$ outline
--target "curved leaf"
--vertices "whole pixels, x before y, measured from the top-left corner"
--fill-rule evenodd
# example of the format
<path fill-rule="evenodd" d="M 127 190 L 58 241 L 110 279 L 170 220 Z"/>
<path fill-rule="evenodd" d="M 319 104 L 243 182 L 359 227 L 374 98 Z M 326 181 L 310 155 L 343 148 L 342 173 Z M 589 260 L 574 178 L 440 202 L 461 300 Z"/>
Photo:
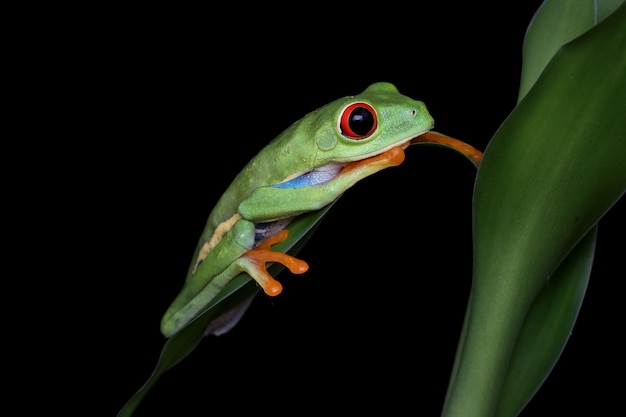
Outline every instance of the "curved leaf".
<path fill-rule="evenodd" d="M 550 282 L 559 264 L 623 193 L 626 186 L 626 125 L 622 122 L 626 107 L 626 33 L 626 8 L 622 5 L 602 23 L 560 49 L 547 66 L 535 84 L 495 135 L 487 149 L 477 177 L 474 211 L 475 251 L 474 280 L 464 328 L 444 409 L 443 416 L 491 416 L 496 414 L 512 356 L 527 316 L 537 296 Z"/>
<path fill-rule="evenodd" d="M 623 0 L 578 0 L 576 1 L 545 1 L 535 15 L 526 34 L 522 53 L 523 59 L 523 65 L 520 83 L 519 96 L 520 100 L 525 96 L 550 60 L 561 46 L 577 37 L 601 21 L 623 3 Z"/>
<path fill-rule="evenodd" d="M 595 226 L 572 251 L 560 265 L 533 304 L 525 320 L 509 364 L 499 401 L 496 416 L 514 416 L 523 408 L 537 391 L 558 359 L 570 335 L 584 296 L 590 276 L 597 232 Z"/>
<path fill-rule="evenodd" d="M 545 380 L 558 360 L 571 334 L 588 285 L 595 249 L 597 225 L 583 239 L 567 256 L 555 271 L 549 282 L 538 295 L 530 309 L 512 355 L 498 405 L 497 416 L 513 416 L 523 409 Z M 583 33 L 614 11 L 624 1 L 613 0 L 589 1 L 577 2 L 546 1 L 536 14 L 526 34 L 523 53 L 524 57 L 520 93 L 520 101 L 539 75 L 536 70 L 544 67 L 559 47 Z"/>
<path fill-rule="evenodd" d="M 248 274 L 242 273 L 227 284 L 221 292 L 205 309 L 200 315 L 179 332 L 166 341 L 162 350 L 156 367 L 146 382 L 127 402 L 118 413 L 118 417 L 130 417 L 148 392 L 161 376 L 165 372 L 183 359 L 194 350 L 206 334 L 207 328 L 214 320 L 219 320 L 222 315 L 227 314 L 256 295 L 260 289 Z M 330 204 L 322 209 L 299 217 L 291 224 L 289 238 L 273 247 L 278 250 L 287 251 L 291 254 L 295 254 L 306 242 L 326 213 L 334 204 Z M 268 271 L 275 277 L 284 267 L 279 264 L 273 264 L 268 267 Z"/>

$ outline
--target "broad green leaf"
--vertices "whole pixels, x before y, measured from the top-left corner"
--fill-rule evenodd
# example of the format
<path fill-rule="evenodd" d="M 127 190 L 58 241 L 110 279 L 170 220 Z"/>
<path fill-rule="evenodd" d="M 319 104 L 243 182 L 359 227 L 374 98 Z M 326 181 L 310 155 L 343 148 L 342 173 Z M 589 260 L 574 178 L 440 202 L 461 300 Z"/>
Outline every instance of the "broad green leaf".
<path fill-rule="evenodd" d="M 535 82 L 547 64 L 561 46 L 577 37 L 601 21 L 623 3 L 623 0 L 550 0 L 543 3 L 533 18 L 525 37 L 523 51 L 522 50 L 523 62 L 519 93 L 519 99 L 523 98 Z"/>
<path fill-rule="evenodd" d="M 595 226 L 572 250 L 551 277 L 533 304 L 525 320 L 509 364 L 496 415 L 501 416 L 513 416 L 518 414 L 537 391 L 558 359 L 570 335 L 585 294 L 591 271 L 597 231 Z"/>
<path fill-rule="evenodd" d="M 567 256 L 555 271 L 550 281 L 538 295 L 529 311 L 512 356 L 498 405 L 497 416 L 514 416 L 523 409 L 545 380 L 558 360 L 568 340 L 573 328 L 588 285 L 595 249 L 597 225 L 587 235 Z M 543 69 L 559 47 L 585 32 L 615 10 L 623 0 L 611 0 L 591 1 L 587 0 L 569 1 L 551 0 L 545 2 L 536 14 L 527 31 L 523 50 L 524 54 L 520 95 L 520 101 L 539 75 L 537 68 Z"/>
<path fill-rule="evenodd" d="M 549 285 L 557 286 L 560 274 L 572 267 L 566 264 L 555 274 L 559 265 L 622 194 L 626 186 L 626 125 L 623 121 L 626 104 L 626 10 L 623 4 L 603 22 L 558 50 L 532 87 L 493 138 L 487 149 L 477 177 L 474 214 L 475 250 L 474 280 L 466 317 L 444 410 L 443 416 L 474 416 L 513 415 L 518 412 L 519 403 L 498 409 L 505 382 L 526 375 L 512 374 L 518 365 L 511 361 L 516 349 L 533 350 L 517 346 L 529 315 L 540 314 L 542 309 L 537 297 Z M 566 322 L 572 323 L 578 307 L 568 302 Z M 532 395 L 536 388 L 528 385 L 527 390 L 511 403 Z M 556 306 L 551 306 L 549 319 L 558 322 Z M 575 270 L 584 270 L 586 265 L 575 265 Z M 587 242 L 575 250 L 585 250 Z M 573 257 L 566 262 L 574 262 L 579 258 Z"/>

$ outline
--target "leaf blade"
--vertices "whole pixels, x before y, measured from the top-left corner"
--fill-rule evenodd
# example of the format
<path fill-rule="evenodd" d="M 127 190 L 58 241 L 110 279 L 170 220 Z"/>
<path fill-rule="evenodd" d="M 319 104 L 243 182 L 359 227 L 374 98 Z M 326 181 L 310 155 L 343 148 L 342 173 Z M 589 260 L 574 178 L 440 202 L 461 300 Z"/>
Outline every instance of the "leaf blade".
<path fill-rule="evenodd" d="M 626 39 L 621 29 L 626 21 L 625 10 L 623 5 L 603 23 L 560 50 L 525 97 L 490 142 L 479 170 L 475 192 L 475 254 L 474 281 L 463 332 L 443 412 L 444 416 L 495 416 L 508 365 L 527 314 L 549 277 L 571 250 L 623 193 L 626 186 L 626 129 L 621 119 L 626 103 L 626 61 L 619 52 L 624 50 Z M 594 138 L 593 147 L 588 146 L 590 138 Z"/>

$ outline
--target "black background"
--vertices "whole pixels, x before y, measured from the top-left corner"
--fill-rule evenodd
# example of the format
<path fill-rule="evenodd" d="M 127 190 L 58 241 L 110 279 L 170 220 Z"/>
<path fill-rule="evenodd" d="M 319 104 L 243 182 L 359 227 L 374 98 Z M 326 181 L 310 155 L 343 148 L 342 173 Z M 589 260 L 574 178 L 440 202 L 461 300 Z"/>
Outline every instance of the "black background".
<path fill-rule="evenodd" d="M 74 243 L 67 256 L 81 261 L 60 269 L 79 275 L 81 295 L 72 306 L 89 320 L 75 322 L 82 341 L 72 346 L 85 372 L 72 392 L 105 415 L 114 415 L 151 374 L 165 339 L 159 333 L 159 319 L 180 288 L 198 237 L 211 208 L 238 171 L 272 138 L 304 114 L 340 96 L 357 94 L 374 81 L 392 81 L 402 93 L 425 102 L 436 121 L 436 129 L 482 149 L 516 103 L 523 35 L 539 1 L 451 7 L 443 2 L 418 3 L 412 8 L 357 5 L 346 14 L 311 4 L 297 12 L 255 5 L 213 10 L 119 10 L 77 54 L 80 64 L 70 69 L 69 77 L 79 123 L 76 132 L 85 145 L 72 146 L 73 158 L 63 182 L 78 201 L 65 208 L 61 229 Z M 193 353 L 161 378 L 136 411 L 136 416 L 234 414 L 256 409 L 278 414 L 310 412 L 378 410 L 386 414 L 439 415 L 442 406 L 471 282 L 471 199 L 475 168 L 458 154 L 434 147 L 413 147 L 400 167 L 386 170 L 356 185 L 338 201 L 299 256 L 312 266 L 304 276 L 279 275 L 285 291 L 277 298 L 258 297 L 235 330 L 222 337 L 205 339 Z M 599 415 L 617 406 L 617 388 L 611 377 L 618 366 L 623 371 L 617 334 L 619 297 L 615 282 L 620 278 L 624 204 L 620 202 L 601 223 L 595 269 L 576 327 L 558 365 L 522 416 L 566 415 L 590 406 Z M 101 388 L 93 389 L 90 379 L 100 380 Z"/>

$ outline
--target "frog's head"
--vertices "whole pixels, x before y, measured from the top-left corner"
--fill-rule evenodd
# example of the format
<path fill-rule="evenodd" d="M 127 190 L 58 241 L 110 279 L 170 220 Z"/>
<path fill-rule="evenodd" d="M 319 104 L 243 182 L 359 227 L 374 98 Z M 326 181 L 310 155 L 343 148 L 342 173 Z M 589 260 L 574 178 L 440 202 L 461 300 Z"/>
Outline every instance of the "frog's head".
<path fill-rule="evenodd" d="M 371 85 L 360 94 L 339 99 L 319 109 L 317 120 L 321 121 L 315 129 L 315 142 L 318 150 L 315 159 L 315 165 L 356 161 L 379 154 L 393 147 L 401 145 L 433 128 L 434 121 L 423 102 L 415 100 L 399 93 L 396 87 L 390 83 L 379 82 Z"/>

